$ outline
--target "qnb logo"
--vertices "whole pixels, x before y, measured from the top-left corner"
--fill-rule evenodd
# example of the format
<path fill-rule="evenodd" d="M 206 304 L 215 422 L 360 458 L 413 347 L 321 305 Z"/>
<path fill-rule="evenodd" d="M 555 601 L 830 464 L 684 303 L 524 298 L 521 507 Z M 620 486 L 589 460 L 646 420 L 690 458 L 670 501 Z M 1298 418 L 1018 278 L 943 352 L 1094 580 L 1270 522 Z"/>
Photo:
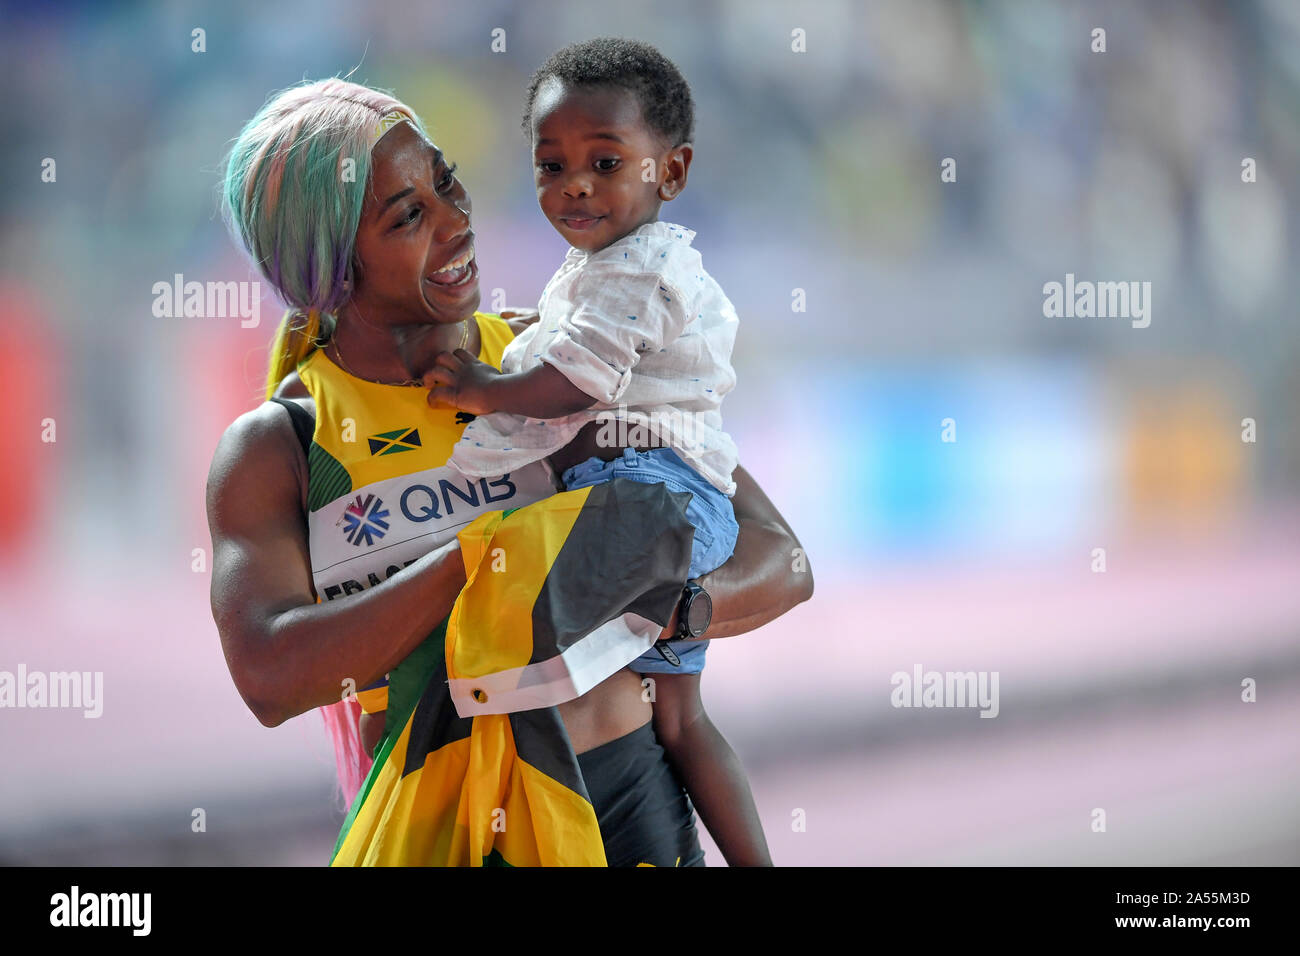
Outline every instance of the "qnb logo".
<path fill-rule="evenodd" d="M 455 498 L 461 505 L 461 509 L 482 507 L 509 499 L 516 494 L 517 488 L 508 473 L 490 481 L 485 478 L 465 481 L 462 487 L 446 479 L 438 479 L 436 488 L 431 484 L 416 483 L 404 489 L 399 499 L 399 508 L 405 518 L 416 523 L 432 520 L 441 520 L 456 513 Z M 444 511 L 439 510 L 440 503 Z"/>
<path fill-rule="evenodd" d="M 370 546 L 377 540 L 382 538 L 389 528 L 388 518 L 390 513 L 384 508 L 382 500 L 373 494 L 367 494 L 364 499 L 359 495 L 344 511 L 341 520 L 348 542 L 358 546 Z"/>

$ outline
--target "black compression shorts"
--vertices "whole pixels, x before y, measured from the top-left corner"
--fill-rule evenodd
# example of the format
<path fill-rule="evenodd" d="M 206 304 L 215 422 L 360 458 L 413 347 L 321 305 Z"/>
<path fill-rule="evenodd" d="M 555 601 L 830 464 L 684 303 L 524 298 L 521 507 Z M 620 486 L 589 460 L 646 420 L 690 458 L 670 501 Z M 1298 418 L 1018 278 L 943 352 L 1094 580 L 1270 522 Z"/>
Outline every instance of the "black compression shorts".
<path fill-rule="evenodd" d="M 634 866 L 644 863 L 659 866 L 705 866 L 694 823 L 694 810 L 653 730 L 653 721 L 636 730 L 581 754 L 577 758 L 597 818 L 609 866 Z"/>

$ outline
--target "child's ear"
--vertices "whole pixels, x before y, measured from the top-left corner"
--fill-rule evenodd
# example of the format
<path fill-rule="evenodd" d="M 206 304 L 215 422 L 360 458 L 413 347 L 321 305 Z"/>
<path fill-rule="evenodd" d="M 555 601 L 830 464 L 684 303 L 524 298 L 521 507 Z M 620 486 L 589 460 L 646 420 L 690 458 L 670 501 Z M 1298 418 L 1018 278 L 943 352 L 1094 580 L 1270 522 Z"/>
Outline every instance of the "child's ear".
<path fill-rule="evenodd" d="M 664 178 L 658 189 L 658 196 L 663 201 L 671 201 L 684 190 L 691 161 L 693 157 L 693 146 L 689 143 L 684 143 L 668 151 L 664 159 L 665 173 Z"/>

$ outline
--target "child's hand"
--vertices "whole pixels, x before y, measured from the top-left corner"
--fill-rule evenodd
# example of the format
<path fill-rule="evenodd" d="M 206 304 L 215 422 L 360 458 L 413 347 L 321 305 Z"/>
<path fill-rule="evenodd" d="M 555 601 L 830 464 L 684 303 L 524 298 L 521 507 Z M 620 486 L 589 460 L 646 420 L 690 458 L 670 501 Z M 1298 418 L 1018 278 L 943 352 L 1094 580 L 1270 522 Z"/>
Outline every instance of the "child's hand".
<path fill-rule="evenodd" d="M 443 352 L 435 358 L 435 366 L 423 377 L 423 384 L 430 389 L 427 400 L 430 406 L 436 408 L 450 406 L 477 415 L 487 414 L 497 410 L 491 398 L 492 383 L 503 374 L 492 366 L 479 360 L 465 349 L 456 349 L 453 353 Z"/>

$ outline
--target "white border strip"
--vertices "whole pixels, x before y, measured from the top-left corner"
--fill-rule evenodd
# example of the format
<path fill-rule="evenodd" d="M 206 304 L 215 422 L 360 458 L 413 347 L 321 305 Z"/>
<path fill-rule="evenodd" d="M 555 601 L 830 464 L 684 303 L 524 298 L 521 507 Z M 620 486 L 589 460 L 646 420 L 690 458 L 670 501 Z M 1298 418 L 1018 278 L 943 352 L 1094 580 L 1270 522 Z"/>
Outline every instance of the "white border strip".
<path fill-rule="evenodd" d="M 477 678 L 449 679 L 448 686 L 459 717 L 508 713 L 554 706 L 577 698 L 634 660 L 654 645 L 663 629 L 661 625 L 633 613 L 628 613 L 599 627 L 561 654 L 541 662 L 503 671 Z M 476 689 L 484 696 L 476 699 Z"/>

